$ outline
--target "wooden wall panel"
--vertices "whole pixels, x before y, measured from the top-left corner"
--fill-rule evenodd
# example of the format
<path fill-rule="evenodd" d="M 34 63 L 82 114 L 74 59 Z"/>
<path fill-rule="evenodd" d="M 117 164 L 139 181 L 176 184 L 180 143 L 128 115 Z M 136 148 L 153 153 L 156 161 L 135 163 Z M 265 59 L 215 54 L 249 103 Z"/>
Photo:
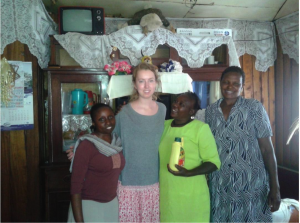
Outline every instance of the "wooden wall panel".
<path fill-rule="evenodd" d="M 291 109 L 292 122 L 294 121 L 296 117 L 299 117 L 299 64 L 297 64 L 295 60 L 291 60 L 291 67 L 292 71 L 291 76 L 292 81 L 291 86 L 292 90 Z M 299 170 L 299 134 L 296 135 L 296 136 L 292 138 L 290 145 L 292 150 L 291 162 L 290 164 L 292 169 L 295 170 Z"/>
<path fill-rule="evenodd" d="M 284 78 L 283 79 L 283 98 L 284 96 L 283 105 L 283 114 L 284 118 L 283 123 L 282 129 L 283 127 L 283 150 L 284 148 L 283 157 L 283 161 L 282 165 L 286 167 L 290 166 L 289 165 L 291 153 L 290 148 L 289 146 L 285 144 L 286 141 L 288 137 L 289 129 L 289 128 L 291 124 L 291 109 L 287 109 L 291 106 L 291 79 L 290 60 L 288 56 L 289 55 L 284 54 L 283 57 L 284 70 L 283 73 Z"/>
<path fill-rule="evenodd" d="M 262 99 L 262 87 L 261 78 L 262 80 L 260 72 L 255 69 L 253 69 L 253 92 L 254 90 L 253 94 L 253 98 L 254 98 L 259 101 L 263 100 Z M 252 67 L 256 68 L 255 67 L 255 60 L 252 60 Z"/>
<path fill-rule="evenodd" d="M 269 82 L 268 84 L 269 72 L 267 71 L 265 72 L 260 72 L 261 80 L 261 94 L 262 96 L 261 101 L 264 107 L 268 114 L 269 114 Z"/>
<path fill-rule="evenodd" d="M 28 177 L 27 186 L 27 190 L 29 195 L 37 194 L 37 196 L 27 196 L 27 203 L 31 205 L 27 206 L 28 218 L 31 221 L 40 221 L 40 215 L 42 204 L 42 200 L 40 200 L 40 173 L 39 169 L 40 159 L 40 150 L 39 141 L 40 135 L 42 131 L 39 129 L 40 117 L 38 113 L 39 109 L 39 105 L 38 94 L 39 94 L 37 85 L 39 85 L 38 80 L 41 79 L 37 77 L 39 68 L 38 62 L 36 58 L 30 53 L 29 48 L 25 44 L 24 51 L 25 61 L 32 62 L 33 82 L 34 89 L 33 94 L 33 99 L 34 113 L 37 115 L 34 115 L 34 121 L 35 125 L 34 129 L 29 131 L 25 131 L 25 145 L 26 151 L 27 169 L 27 179 Z M 42 105 L 43 107 L 43 103 L 41 101 Z M 30 213 L 34 213 L 33 215 Z"/>
<path fill-rule="evenodd" d="M 283 54 L 279 39 L 277 37 L 277 57 L 275 69 L 275 97 L 276 101 L 275 105 L 276 125 L 276 154 L 278 165 L 284 168 L 295 171 L 299 172 L 299 134 L 295 135 L 289 145 L 286 145 L 290 127 L 293 122 L 295 118 L 299 117 L 299 65 L 292 58 L 291 60 L 287 54 Z"/>
<path fill-rule="evenodd" d="M 277 127 L 276 138 L 276 144 L 275 151 L 278 165 L 282 165 L 283 163 L 283 150 L 282 146 L 284 142 L 283 137 L 283 123 L 284 119 L 283 112 L 284 107 L 283 104 L 283 84 L 282 84 L 284 79 L 282 73 L 283 75 L 283 55 L 281 45 L 277 43 L 277 56 L 275 68 L 275 87 L 276 91 L 275 92 L 276 103 L 275 108 L 276 118 L 275 123 Z M 278 43 L 279 39 L 277 36 L 277 42 Z"/>
<path fill-rule="evenodd" d="M 256 57 L 246 54 L 239 58 L 241 66 L 245 73 L 245 83 L 244 90 L 242 94 L 245 98 L 254 98 L 259 101 L 263 104 L 269 116 L 270 121 L 272 128 L 273 134 L 272 141 L 275 148 L 275 113 L 274 109 L 275 101 L 275 96 L 274 73 L 274 67 L 270 67 L 266 72 L 261 72 L 256 70 L 255 65 Z"/>
<path fill-rule="evenodd" d="M 12 209 L 11 200 L 12 202 L 11 195 L 11 183 L 10 178 L 11 174 L 10 167 L 10 157 L 9 148 L 10 147 L 6 146 L 10 144 L 10 136 L 9 132 L 1 132 L 1 205 L 1 221 L 10 221 L 11 217 Z"/>
<path fill-rule="evenodd" d="M 247 98 L 253 98 L 253 74 L 252 76 L 253 70 L 252 62 L 253 58 L 250 55 L 246 54 L 244 55 L 243 56 L 243 62 L 241 65 L 241 66 L 245 73 L 245 80 L 244 93 L 244 97 Z"/>
<path fill-rule="evenodd" d="M 276 146 L 276 142 L 275 137 L 277 129 L 276 130 L 275 119 L 275 82 L 275 75 L 274 66 L 270 67 L 269 68 L 269 80 L 268 78 L 269 86 L 269 114 L 270 122 L 273 132 L 272 142 L 275 148 Z"/>
<path fill-rule="evenodd" d="M 13 216 L 13 221 L 23 221 L 26 219 L 27 207 L 27 174 L 26 167 L 25 138 L 23 129 L 16 131 L 10 131 L 10 144 L 9 151 L 10 157 L 11 187 L 12 210 L 24 210 L 19 213 L 17 217 Z"/>
<path fill-rule="evenodd" d="M 37 82 L 38 65 L 37 60 L 30 52 L 27 46 L 17 41 L 5 47 L 4 53 L 0 56 L 10 60 L 23 61 L 32 62 L 33 91 L 34 109 L 34 129 L 30 130 L 5 131 L 1 132 L 1 188 L 1 221 L 10 222 L 26 222 L 41 221 L 40 181 L 39 174 L 39 134 L 38 117 Z"/>

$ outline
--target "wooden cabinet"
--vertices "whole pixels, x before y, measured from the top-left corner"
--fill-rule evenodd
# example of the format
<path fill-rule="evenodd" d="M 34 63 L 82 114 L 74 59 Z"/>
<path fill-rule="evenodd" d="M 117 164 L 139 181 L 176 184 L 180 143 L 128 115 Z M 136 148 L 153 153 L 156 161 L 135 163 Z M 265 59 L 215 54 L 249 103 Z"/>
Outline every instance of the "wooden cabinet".
<path fill-rule="evenodd" d="M 71 175 L 69 171 L 69 163 L 64 164 L 56 165 L 46 165 L 42 167 L 44 172 L 45 180 L 45 193 L 46 191 L 45 204 L 46 212 L 45 221 L 50 222 L 67 222 L 68 211 L 70 203 L 70 181 Z"/>
<path fill-rule="evenodd" d="M 97 93 L 100 99 L 99 101 L 104 102 L 104 99 L 108 97 L 106 91 L 107 86 L 109 78 L 106 71 L 99 69 L 65 69 L 62 68 L 58 69 L 47 70 L 48 74 L 48 123 L 49 121 L 48 130 L 48 141 L 49 139 L 48 148 L 49 152 L 48 153 L 49 156 L 48 161 L 50 163 L 69 162 L 63 150 L 62 127 L 62 120 L 61 97 L 61 93 L 64 87 L 68 87 L 69 89 L 82 88 L 83 91 L 90 90 L 89 86 L 94 87 L 95 83 L 99 90 Z"/>
<path fill-rule="evenodd" d="M 98 101 L 104 102 L 105 98 L 107 98 L 106 90 L 109 78 L 106 72 L 101 69 L 90 69 L 62 68 L 56 69 L 45 69 L 47 80 L 43 82 L 48 82 L 47 86 L 48 110 L 48 123 L 47 136 L 48 143 L 45 155 L 43 159 L 44 164 L 41 167 L 44 179 L 45 205 L 45 221 L 56 222 L 65 222 L 67 219 L 67 215 L 70 202 L 70 179 L 71 175 L 69 171 L 70 163 L 63 148 L 64 138 L 64 134 L 62 121 L 65 115 L 62 112 L 62 102 L 61 97 L 64 90 L 70 91 L 76 88 L 81 88 L 83 91 L 88 90 L 93 90 L 98 96 Z M 76 119 L 76 115 L 68 114 L 71 118 Z"/>

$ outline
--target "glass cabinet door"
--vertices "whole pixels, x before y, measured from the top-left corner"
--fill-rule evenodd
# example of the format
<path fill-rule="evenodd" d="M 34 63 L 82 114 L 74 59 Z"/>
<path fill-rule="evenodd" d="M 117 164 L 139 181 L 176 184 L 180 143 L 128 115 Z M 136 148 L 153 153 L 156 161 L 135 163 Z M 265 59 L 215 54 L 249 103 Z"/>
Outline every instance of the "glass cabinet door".
<path fill-rule="evenodd" d="M 93 83 L 61 83 L 61 104 L 62 126 L 62 130 L 63 146 L 62 148 L 64 152 L 70 148 L 70 146 L 74 146 L 76 141 L 80 136 L 91 132 L 90 127 L 92 123 L 90 116 L 90 111 L 92 106 L 96 103 L 101 101 L 101 82 L 97 82 Z"/>
<path fill-rule="evenodd" d="M 90 114 L 90 110 L 93 104 L 99 102 L 105 103 L 108 97 L 106 91 L 109 78 L 106 71 L 95 69 L 88 69 L 86 70 L 54 70 L 48 71 L 48 118 L 49 122 L 48 129 L 48 162 L 69 162 L 66 155 L 65 151 L 69 149 L 71 145 L 74 145 L 78 138 L 82 135 L 90 132 L 91 121 Z"/>

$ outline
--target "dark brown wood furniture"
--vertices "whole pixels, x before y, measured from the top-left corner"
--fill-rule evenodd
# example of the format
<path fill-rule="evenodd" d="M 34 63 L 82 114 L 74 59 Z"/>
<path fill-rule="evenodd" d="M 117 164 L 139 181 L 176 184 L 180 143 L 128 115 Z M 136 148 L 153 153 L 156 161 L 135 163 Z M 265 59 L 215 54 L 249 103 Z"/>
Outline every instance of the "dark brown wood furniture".
<path fill-rule="evenodd" d="M 66 84 L 73 85 L 75 89 L 80 84 L 89 86 L 89 84 L 94 85 L 96 84 L 100 86 L 100 96 L 102 103 L 107 96 L 106 91 L 109 78 L 106 72 L 101 69 L 86 69 L 74 68 L 70 69 L 66 68 L 53 68 L 51 69 L 43 70 L 47 73 L 48 103 L 48 129 L 47 131 L 48 143 L 45 150 L 44 165 L 41 166 L 45 186 L 44 190 L 45 196 L 45 221 L 53 222 L 60 221 L 67 221 L 67 215 L 70 202 L 70 171 L 69 173 L 70 162 L 67 158 L 66 154 L 63 150 L 62 112 L 61 105 L 61 94 L 62 86 Z"/>

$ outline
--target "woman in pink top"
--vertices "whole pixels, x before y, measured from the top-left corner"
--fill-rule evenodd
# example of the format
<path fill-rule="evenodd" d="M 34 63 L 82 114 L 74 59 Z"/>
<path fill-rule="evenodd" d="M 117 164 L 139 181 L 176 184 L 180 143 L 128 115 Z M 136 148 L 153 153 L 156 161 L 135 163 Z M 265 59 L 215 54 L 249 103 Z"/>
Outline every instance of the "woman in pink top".
<path fill-rule="evenodd" d="M 70 171 L 72 172 L 71 183 L 71 204 L 69 209 L 68 222 L 118 222 L 118 201 L 116 195 L 119 175 L 125 164 L 125 160 L 122 151 L 121 140 L 113 131 L 115 127 L 115 116 L 110 106 L 103 104 L 95 104 L 91 109 L 92 129 L 93 133 L 82 136 L 75 144 L 74 153 L 74 157 L 71 164 Z"/>

